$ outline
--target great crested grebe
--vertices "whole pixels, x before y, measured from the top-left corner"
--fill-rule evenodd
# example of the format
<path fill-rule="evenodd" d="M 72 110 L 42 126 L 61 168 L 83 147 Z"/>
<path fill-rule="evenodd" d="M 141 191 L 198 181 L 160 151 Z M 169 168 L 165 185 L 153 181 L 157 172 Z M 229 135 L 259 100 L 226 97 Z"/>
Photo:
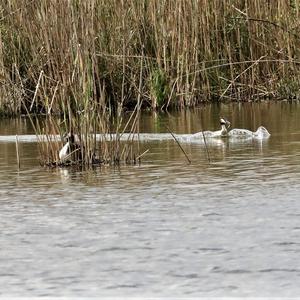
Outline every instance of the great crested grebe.
<path fill-rule="evenodd" d="M 226 136 L 227 134 L 227 130 L 230 126 L 231 124 L 228 120 L 224 118 L 220 118 L 221 131 L 220 129 L 219 132 L 221 136 Z M 218 132 L 217 130 L 216 134 Z"/>
<path fill-rule="evenodd" d="M 265 139 L 271 136 L 270 135 L 270 134 L 266 128 L 262 126 L 259 126 L 257 130 L 255 132 L 245 129 L 233 129 L 228 132 L 228 137 L 233 138 L 248 138 Z"/>
<path fill-rule="evenodd" d="M 59 152 L 59 158 L 62 162 L 63 161 L 67 159 L 71 160 L 71 157 L 72 153 L 75 154 L 75 157 L 78 157 L 78 153 L 77 155 L 76 153 L 78 149 L 79 151 L 80 147 L 75 141 L 75 138 L 73 134 L 72 133 L 68 133 L 68 134 L 64 136 L 66 140 L 66 143 Z"/>
<path fill-rule="evenodd" d="M 227 131 L 230 126 L 230 122 L 229 121 L 222 117 L 221 116 L 220 121 L 221 129 L 216 131 L 209 131 L 199 132 L 194 134 L 194 137 L 197 137 L 202 138 L 203 136 L 206 138 L 224 137 L 227 136 Z"/>

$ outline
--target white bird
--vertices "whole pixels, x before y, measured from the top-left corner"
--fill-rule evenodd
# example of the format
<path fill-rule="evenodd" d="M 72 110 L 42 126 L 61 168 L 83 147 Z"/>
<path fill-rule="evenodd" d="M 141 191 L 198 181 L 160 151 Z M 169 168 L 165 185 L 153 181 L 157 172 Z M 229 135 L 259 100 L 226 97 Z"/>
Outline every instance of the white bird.
<path fill-rule="evenodd" d="M 233 129 L 228 132 L 228 137 L 233 138 L 252 138 L 261 139 L 265 139 L 270 137 L 270 134 L 266 128 L 262 126 L 259 126 L 257 130 L 255 132 L 245 129 Z"/>
<path fill-rule="evenodd" d="M 59 152 L 59 159 L 62 161 L 67 160 L 65 159 L 70 158 L 70 154 L 80 148 L 80 146 L 79 145 L 75 143 L 75 138 L 73 134 L 71 133 L 69 133 L 65 138 L 67 142 L 66 143 Z"/>
<path fill-rule="evenodd" d="M 64 161 L 69 154 L 71 152 L 69 151 L 70 147 L 70 142 L 68 141 L 62 148 L 59 152 L 59 159 L 63 161 L 63 159 Z"/>
<path fill-rule="evenodd" d="M 221 129 L 216 131 L 209 131 L 199 132 L 194 134 L 193 137 L 196 137 L 203 138 L 203 135 L 206 139 L 207 138 L 224 137 L 227 136 L 227 130 L 230 126 L 230 122 L 224 118 L 220 118 L 220 121 Z"/>

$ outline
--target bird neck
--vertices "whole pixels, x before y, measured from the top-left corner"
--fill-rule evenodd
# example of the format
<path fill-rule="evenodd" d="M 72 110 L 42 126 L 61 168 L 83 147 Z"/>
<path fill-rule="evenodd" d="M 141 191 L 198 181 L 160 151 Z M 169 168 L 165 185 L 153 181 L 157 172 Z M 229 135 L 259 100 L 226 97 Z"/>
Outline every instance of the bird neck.
<path fill-rule="evenodd" d="M 226 124 L 222 124 L 221 126 L 221 130 L 222 134 L 223 134 L 227 133 L 227 129 L 225 125 Z"/>

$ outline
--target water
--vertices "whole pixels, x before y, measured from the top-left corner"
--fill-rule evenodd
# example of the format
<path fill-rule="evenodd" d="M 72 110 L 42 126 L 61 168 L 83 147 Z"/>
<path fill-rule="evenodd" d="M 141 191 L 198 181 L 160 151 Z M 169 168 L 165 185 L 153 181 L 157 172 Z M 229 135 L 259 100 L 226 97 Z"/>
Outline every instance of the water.
<path fill-rule="evenodd" d="M 1 297 L 66 296 L 168 297 L 247 296 L 300 296 L 300 263 L 299 259 L 300 247 L 300 180 L 299 150 L 300 146 L 300 104 L 279 103 L 214 105 L 188 112 L 180 112 L 160 115 L 144 114 L 140 131 L 148 133 L 164 133 L 166 124 L 177 134 L 189 134 L 201 130 L 199 119 L 203 115 L 204 130 L 219 130 L 218 119 L 220 115 L 227 117 L 234 128 L 246 128 L 255 131 L 259 125 L 265 126 L 272 135 L 266 140 L 231 141 L 226 138 L 209 144 L 210 165 L 203 143 L 184 143 L 183 147 L 193 163 L 188 165 L 183 154 L 174 141 L 168 140 L 141 142 L 141 151 L 150 149 L 140 166 L 122 166 L 118 169 L 106 167 L 88 171 L 77 171 L 70 169 L 45 169 L 38 166 L 36 143 L 20 143 L 22 169 L 17 171 L 14 142 L 0 142 L 0 244 L 0 293 Z M 0 135 L 32 134 L 30 123 L 25 120 L 1 120 Z"/>

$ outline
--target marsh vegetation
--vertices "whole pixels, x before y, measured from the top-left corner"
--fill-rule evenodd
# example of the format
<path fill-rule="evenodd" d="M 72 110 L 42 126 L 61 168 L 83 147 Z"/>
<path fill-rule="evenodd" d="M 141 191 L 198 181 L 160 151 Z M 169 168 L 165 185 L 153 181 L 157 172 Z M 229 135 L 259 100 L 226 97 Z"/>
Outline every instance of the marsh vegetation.
<path fill-rule="evenodd" d="M 120 0 L 57 1 L 43 0 L 39 1 L 3 0 L 0 5 L 0 110 L 6 114 L 44 114 L 49 117 L 59 114 L 62 121 L 48 127 L 43 125 L 37 131 L 59 134 L 66 130 L 85 136 L 96 129 L 109 134 L 112 128 L 118 133 L 124 130 L 132 132 L 137 130 L 140 110 L 144 108 L 165 109 L 172 107 L 191 107 L 203 102 L 232 100 L 245 101 L 267 98 L 299 99 L 299 51 L 300 47 L 299 24 L 299 1 L 276 0 L 272 1 L 248 0 L 213 1 L 205 0 L 142 0 Z M 127 127 L 122 120 L 122 112 L 127 109 L 133 111 L 131 125 Z M 115 145 L 114 155 L 125 152 Z M 89 137 L 89 145 L 93 144 L 93 138 Z"/>
<path fill-rule="evenodd" d="M 299 51 L 300 47 L 299 24 L 299 0 L 251 1 L 238 0 L 222 1 L 194 0 L 190 1 L 131 0 L 113 1 L 96 0 L 80 1 L 57 1 L 43 0 L 39 1 L 3 0 L 0 5 L 0 59 L 1 85 L 1 111 L 19 113 L 23 108 L 23 102 L 31 112 L 48 113 L 60 113 L 68 109 L 80 111 L 87 107 L 115 111 L 124 107 L 133 108 L 140 99 L 143 107 L 193 106 L 201 102 L 227 98 L 239 100 L 257 99 L 263 97 L 300 97 L 294 93 L 299 77 Z"/>

